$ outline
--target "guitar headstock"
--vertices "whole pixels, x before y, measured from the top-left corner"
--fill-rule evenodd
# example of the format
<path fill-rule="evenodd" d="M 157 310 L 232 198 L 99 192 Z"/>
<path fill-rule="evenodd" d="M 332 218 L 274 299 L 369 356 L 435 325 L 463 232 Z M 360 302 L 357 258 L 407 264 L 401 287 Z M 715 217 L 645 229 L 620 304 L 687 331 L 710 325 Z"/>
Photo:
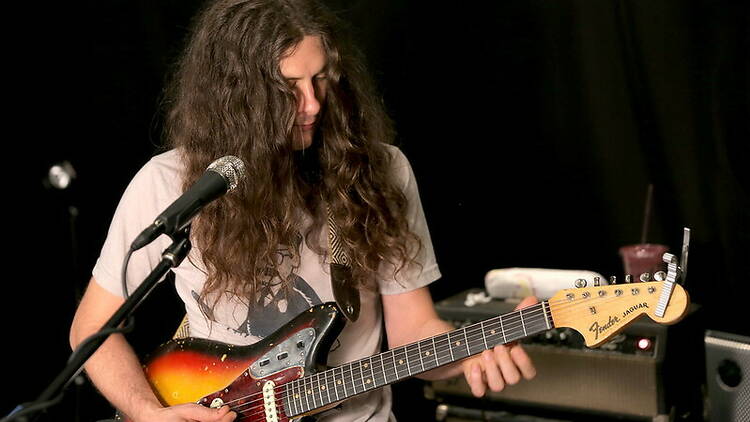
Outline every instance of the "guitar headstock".
<path fill-rule="evenodd" d="M 665 284 L 661 281 L 587 287 L 561 290 L 549 299 L 550 312 L 556 327 L 570 327 L 581 333 L 587 346 L 594 347 L 603 343 L 641 315 L 646 314 L 657 323 L 670 324 L 678 322 L 687 312 L 689 301 L 688 293 L 679 285 L 674 285 L 665 313 L 661 318 L 656 315 L 657 304 Z"/>

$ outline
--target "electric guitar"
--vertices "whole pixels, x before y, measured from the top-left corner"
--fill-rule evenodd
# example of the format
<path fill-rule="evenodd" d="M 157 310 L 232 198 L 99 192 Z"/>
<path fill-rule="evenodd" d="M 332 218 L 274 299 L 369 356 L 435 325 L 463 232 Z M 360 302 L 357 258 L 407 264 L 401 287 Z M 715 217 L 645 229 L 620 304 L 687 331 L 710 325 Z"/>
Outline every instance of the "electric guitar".
<path fill-rule="evenodd" d="M 479 353 L 494 346 L 514 341 L 556 327 L 569 327 L 579 332 L 589 347 L 597 347 L 644 313 L 658 323 L 671 324 L 680 320 L 688 310 L 689 296 L 681 286 L 669 280 L 638 283 L 588 287 L 562 290 L 546 301 L 455 330 L 333 368 L 325 369 L 326 355 L 344 325 L 344 317 L 333 302 L 310 308 L 270 336 L 250 346 L 237 346 L 196 338 L 175 339 L 161 346 L 143 368 L 155 392 L 165 406 L 193 402 L 213 408 L 227 405 L 238 414 L 237 421 L 287 422 L 326 410 L 351 397 L 413 376 Z"/>

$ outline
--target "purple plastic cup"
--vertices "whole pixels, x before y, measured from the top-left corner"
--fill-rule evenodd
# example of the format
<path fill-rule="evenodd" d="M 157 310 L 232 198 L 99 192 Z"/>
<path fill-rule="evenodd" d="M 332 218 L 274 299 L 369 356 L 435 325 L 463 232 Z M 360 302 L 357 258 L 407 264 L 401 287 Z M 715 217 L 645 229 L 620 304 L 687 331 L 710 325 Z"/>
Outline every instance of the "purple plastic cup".
<path fill-rule="evenodd" d="M 619 252 L 623 260 L 625 274 L 629 274 L 633 276 L 633 281 L 640 281 L 639 276 L 644 273 L 649 273 L 652 275 L 656 272 L 661 271 L 665 271 L 666 266 L 662 259 L 664 253 L 669 250 L 667 246 L 658 244 L 636 244 L 620 247 Z"/>

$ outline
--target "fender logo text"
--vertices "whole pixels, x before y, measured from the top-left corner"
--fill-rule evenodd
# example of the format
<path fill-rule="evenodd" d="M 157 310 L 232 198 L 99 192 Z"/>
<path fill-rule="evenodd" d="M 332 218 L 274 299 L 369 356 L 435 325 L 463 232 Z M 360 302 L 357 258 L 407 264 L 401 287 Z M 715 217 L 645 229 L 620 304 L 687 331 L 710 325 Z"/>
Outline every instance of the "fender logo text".
<path fill-rule="evenodd" d="M 598 322 L 594 322 L 589 329 L 589 331 L 595 333 L 595 339 L 599 339 L 599 334 L 603 334 L 603 333 L 611 328 L 621 320 L 616 316 L 609 316 L 608 322 L 600 326 Z"/>

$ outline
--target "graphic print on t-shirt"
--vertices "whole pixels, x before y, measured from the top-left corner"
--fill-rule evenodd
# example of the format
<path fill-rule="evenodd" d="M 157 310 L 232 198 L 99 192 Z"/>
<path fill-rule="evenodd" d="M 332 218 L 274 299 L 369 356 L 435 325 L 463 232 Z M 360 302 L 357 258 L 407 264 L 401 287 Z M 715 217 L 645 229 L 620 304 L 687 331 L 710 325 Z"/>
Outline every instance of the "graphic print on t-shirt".
<path fill-rule="evenodd" d="M 299 268 L 299 254 L 292 251 L 299 251 L 298 247 L 302 240 L 301 235 L 294 249 L 284 247 L 277 251 L 274 269 L 269 269 L 269 279 L 261 282 L 256 294 L 256 300 L 242 299 L 235 297 L 246 311 L 239 314 L 235 313 L 235 321 L 240 320 L 240 325 L 226 327 L 227 329 L 241 335 L 259 340 L 273 333 L 296 316 L 311 307 L 323 303 L 318 295 L 305 279 L 293 272 L 293 268 Z M 215 321 L 210 309 L 197 293 L 193 291 L 192 296 L 196 300 L 206 316 Z M 282 289 L 283 282 L 282 278 L 287 280 L 289 288 Z"/>
<path fill-rule="evenodd" d="M 268 285 L 264 286 L 259 293 L 259 300 L 254 304 L 248 307 L 248 315 L 245 321 L 235 331 L 240 334 L 262 338 L 271 334 L 293 318 L 311 307 L 322 303 L 318 296 L 307 282 L 301 277 L 295 274 L 291 274 L 293 279 L 291 292 L 287 295 L 278 291 L 274 292 L 274 286 Z"/>

